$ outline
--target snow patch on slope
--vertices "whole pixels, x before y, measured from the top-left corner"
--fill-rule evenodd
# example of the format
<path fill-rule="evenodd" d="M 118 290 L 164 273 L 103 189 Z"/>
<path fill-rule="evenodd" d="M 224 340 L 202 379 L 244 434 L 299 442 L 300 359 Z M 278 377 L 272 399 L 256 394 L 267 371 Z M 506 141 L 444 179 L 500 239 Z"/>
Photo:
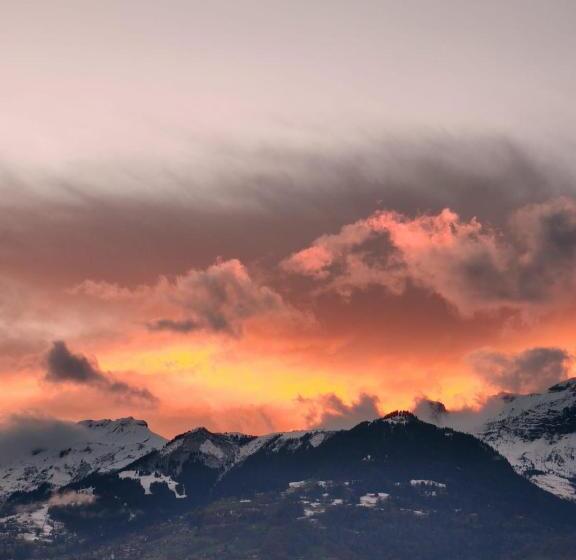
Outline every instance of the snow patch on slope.
<path fill-rule="evenodd" d="M 121 479 L 129 479 L 138 480 L 143 488 L 146 495 L 152 495 L 153 493 L 151 489 L 152 484 L 166 484 L 171 492 L 173 492 L 176 498 L 182 499 L 187 497 L 185 490 L 181 494 L 178 488 L 178 483 L 168 476 L 155 472 L 151 474 L 142 474 L 137 471 L 131 470 L 119 472 L 117 476 Z"/>
<path fill-rule="evenodd" d="M 202 443 L 199 448 L 201 452 L 207 455 L 211 455 L 219 459 L 223 459 L 225 456 L 224 452 L 218 447 L 214 444 L 208 439 Z"/>

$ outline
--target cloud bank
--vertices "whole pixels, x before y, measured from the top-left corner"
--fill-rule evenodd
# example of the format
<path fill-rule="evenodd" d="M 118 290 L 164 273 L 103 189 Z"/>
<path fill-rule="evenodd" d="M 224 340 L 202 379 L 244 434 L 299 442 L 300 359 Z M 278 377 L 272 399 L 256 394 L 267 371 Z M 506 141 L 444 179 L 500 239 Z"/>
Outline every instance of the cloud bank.
<path fill-rule="evenodd" d="M 217 418 L 223 408 L 231 411 L 225 429 L 235 429 L 234 421 L 260 432 L 302 426 L 302 409 L 293 405 L 299 390 L 312 397 L 336 392 L 338 400 L 319 405 L 311 425 L 349 413 L 354 419 L 374 414 L 379 405 L 366 402 L 365 414 L 353 417 L 361 393 L 382 395 L 381 409 L 405 408 L 416 393 L 451 395 L 448 406 L 487 391 L 538 386 L 535 380 L 514 380 L 510 364 L 498 380 L 473 369 L 460 369 L 464 358 L 478 349 L 497 348 L 507 354 L 527 342 L 535 347 L 569 347 L 574 325 L 574 185 L 555 164 L 498 138 L 423 138 L 418 142 L 368 140 L 342 149 L 218 146 L 210 167 L 140 165 L 139 162 L 79 163 L 57 172 L 5 177 L 5 197 L 0 205 L 0 258 L 6 280 L 0 297 L 0 331 L 5 335 L 0 376 L 8 385 L 0 404 L 5 411 L 35 409 L 80 419 L 88 410 L 90 415 L 137 415 L 146 395 L 137 396 L 139 381 L 126 384 L 71 348 L 99 357 L 112 372 L 146 372 L 145 386 L 163 403 L 146 414 L 162 429 L 174 432 L 203 417 L 201 401 L 212 405 Z M 37 359 L 52 340 L 67 341 L 57 368 L 47 374 L 52 391 L 35 382 L 44 381 L 45 362 Z M 93 390 L 59 390 L 67 385 Z"/>

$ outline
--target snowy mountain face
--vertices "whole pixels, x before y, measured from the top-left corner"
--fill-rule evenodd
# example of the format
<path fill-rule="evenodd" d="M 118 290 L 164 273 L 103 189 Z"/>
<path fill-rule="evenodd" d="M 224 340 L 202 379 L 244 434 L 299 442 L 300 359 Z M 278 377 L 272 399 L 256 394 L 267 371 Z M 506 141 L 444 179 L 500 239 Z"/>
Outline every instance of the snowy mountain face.
<path fill-rule="evenodd" d="M 351 522 L 373 539 L 375 525 L 391 527 L 387 540 L 398 531 L 415 531 L 419 536 L 413 538 L 426 540 L 448 525 L 468 543 L 471 527 L 482 526 L 493 538 L 496 530 L 505 541 L 514 530 L 514 543 L 528 529 L 570 531 L 576 518 L 576 506 L 539 489 L 518 474 L 491 446 L 468 434 L 422 422 L 409 412 L 396 412 L 371 422 L 363 422 L 350 430 L 291 432 L 258 437 L 232 433 L 214 433 L 202 427 L 178 436 L 165 445 L 120 468 L 103 469 L 54 491 L 49 497 L 12 496 L 0 528 L 0 552 L 3 533 L 12 541 L 26 539 L 44 543 L 70 541 L 73 551 L 83 550 L 85 539 L 97 534 L 100 540 L 148 535 L 148 529 L 187 518 L 184 534 L 191 535 L 190 526 L 206 527 L 207 519 L 215 520 L 219 527 L 215 543 L 226 537 L 231 523 L 238 523 L 230 551 L 236 546 L 236 536 L 252 531 L 269 533 L 268 522 L 276 527 L 293 526 L 295 537 L 308 527 L 332 528 L 336 536 L 349 529 Z M 131 543 L 126 558 L 133 558 L 138 545 Z M 380 544 L 368 554 L 358 558 L 373 558 Z M 111 557 L 108 553 L 90 558 Z M 77 536 L 78 550 L 73 548 Z"/>
<path fill-rule="evenodd" d="M 490 445 L 505 457 L 518 473 L 526 477 L 540 487 L 565 499 L 576 500 L 576 377 L 549 388 L 546 392 L 540 394 L 520 395 L 501 395 L 495 404 L 494 411 L 488 418 L 484 417 L 478 425 L 470 424 L 464 429 Z M 423 419 L 462 430 L 456 414 L 449 413 L 441 403 L 428 402 L 429 415 L 424 413 Z"/>
<path fill-rule="evenodd" d="M 572 379 L 549 388 L 546 393 L 521 396 L 504 396 L 503 408 L 499 413 L 476 430 L 476 434 L 506 457 L 517 471 L 542 488 L 564 498 L 576 500 L 576 379 Z"/>
<path fill-rule="evenodd" d="M 242 471 L 247 463 L 254 465 L 252 461 L 255 456 L 257 461 L 270 461 L 280 466 L 284 463 L 289 466 L 292 461 L 318 448 L 339 433 L 319 430 L 287 432 L 256 436 L 233 433 L 214 433 L 201 427 L 176 437 L 161 448 L 144 456 L 124 467 L 106 474 L 101 471 L 67 486 L 63 491 L 82 492 L 91 491 L 100 505 L 116 511 L 128 504 L 139 509 L 185 508 L 210 500 L 220 492 L 227 492 L 232 488 L 236 488 L 237 472 Z M 232 485 L 227 484 L 232 479 Z"/>
<path fill-rule="evenodd" d="M 97 498 L 104 504 L 119 485 L 130 502 L 131 493 L 146 506 L 152 506 L 158 490 L 179 503 L 206 499 L 212 488 L 225 473 L 244 461 L 254 453 L 275 453 L 317 446 L 330 436 L 329 432 L 316 431 L 279 433 L 259 437 L 235 433 L 213 433 L 201 427 L 183 434 L 166 443 L 165 439 L 150 431 L 145 421 L 128 418 L 116 420 L 87 420 L 78 423 L 79 439 L 67 448 L 37 449 L 0 469 L 4 506 L 0 508 L 0 535 L 3 530 L 29 541 L 50 541 L 59 524 L 48 515 L 49 508 L 59 504 L 90 504 Z M 101 491 L 102 496 L 95 496 L 94 489 Z M 111 509 L 116 509 L 119 504 L 113 503 Z"/>
<path fill-rule="evenodd" d="M 115 420 L 86 420 L 78 423 L 72 440 L 68 441 L 65 447 L 48 444 L 34 449 L 8 462 L 0 463 L 0 499 L 16 492 L 31 492 L 45 484 L 56 489 L 95 472 L 106 472 L 123 467 L 150 452 L 163 446 L 167 440 L 150 431 L 146 422 L 129 417 Z"/>

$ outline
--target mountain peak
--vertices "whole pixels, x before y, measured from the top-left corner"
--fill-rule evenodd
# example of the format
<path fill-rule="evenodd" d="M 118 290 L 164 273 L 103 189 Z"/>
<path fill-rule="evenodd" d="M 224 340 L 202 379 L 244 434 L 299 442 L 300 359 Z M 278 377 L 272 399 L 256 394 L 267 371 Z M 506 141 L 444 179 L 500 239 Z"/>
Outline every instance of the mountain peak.
<path fill-rule="evenodd" d="M 207 437 L 215 435 L 214 433 L 210 431 L 204 426 L 200 426 L 185 432 L 174 437 L 175 440 L 182 439 L 194 438 L 203 437 Z"/>
<path fill-rule="evenodd" d="M 378 420 L 392 424 L 405 424 L 412 423 L 420 421 L 414 414 L 408 411 L 404 410 L 397 410 L 387 414 Z"/>
<path fill-rule="evenodd" d="M 138 426 L 139 427 L 148 428 L 148 424 L 145 420 L 137 419 L 131 416 L 114 419 L 97 419 L 99 420 L 89 419 L 79 421 L 78 424 L 90 429 L 124 427 Z"/>

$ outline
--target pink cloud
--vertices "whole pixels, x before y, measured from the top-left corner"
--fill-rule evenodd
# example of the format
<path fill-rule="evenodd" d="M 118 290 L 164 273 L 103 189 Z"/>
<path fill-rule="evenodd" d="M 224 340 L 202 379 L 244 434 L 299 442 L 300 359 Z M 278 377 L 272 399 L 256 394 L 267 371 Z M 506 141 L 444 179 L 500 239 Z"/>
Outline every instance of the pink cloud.
<path fill-rule="evenodd" d="M 285 270 L 323 280 L 327 288 L 344 294 L 373 285 L 381 285 L 393 293 L 403 293 L 408 283 L 438 295 L 464 316 L 504 309 L 518 310 L 524 313 L 535 312 L 570 297 L 576 285 L 576 202 L 569 198 L 561 198 L 521 208 L 512 215 L 505 229 L 497 230 L 474 219 L 466 220 L 447 208 L 435 215 L 422 215 L 412 218 L 397 212 L 379 211 L 367 218 L 342 228 L 339 233 L 320 237 L 308 248 L 294 254 L 281 264 Z"/>

